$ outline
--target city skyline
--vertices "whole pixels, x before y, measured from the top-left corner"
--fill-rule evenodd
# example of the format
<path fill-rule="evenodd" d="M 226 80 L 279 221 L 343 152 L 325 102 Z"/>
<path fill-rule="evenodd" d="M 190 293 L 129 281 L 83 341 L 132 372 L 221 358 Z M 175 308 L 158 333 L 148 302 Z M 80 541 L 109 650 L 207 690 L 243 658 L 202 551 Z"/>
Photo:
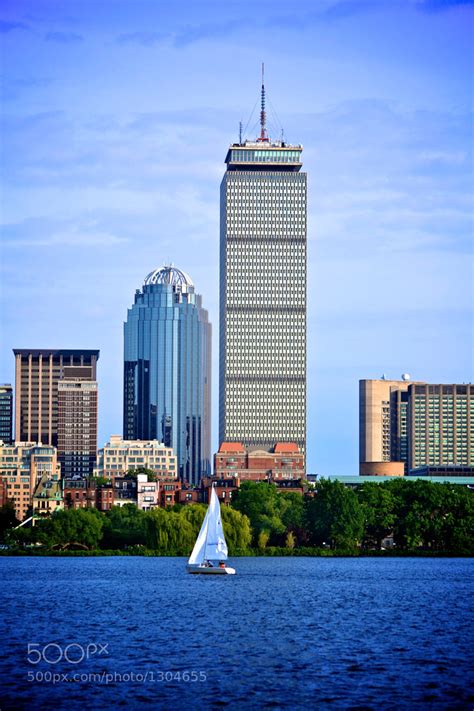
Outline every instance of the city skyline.
<path fill-rule="evenodd" d="M 277 3 L 267 20 L 248 24 L 242 20 L 243 5 L 220 8 L 216 23 L 213 5 L 189 6 L 185 26 L 174 9 L 147 6 L 140 17 L 131 3 L 120 3 L 121 12 L 106 17 L 88 4 L 68 3 L 68 15 L 57 4 L 19 2 L 3 7 L 4 65 L 4 202 L 2 250 L 1 381 L 14 383 L 13 347 L 101 348 L 99 446 L 121 429 L 121 321 L 132 293 L 146 272 L 168 259 L 191 273 L 210 313 L 210 322 L 218 324 L 218 190 L 226 147 L 238 137 L 238 120 L 245 123 L 258 96 L 260 61 L 266 60 L 268 94 L 283 123 L 288 140 L 303 143 L 309 180 L 308 347 L 308 471 L 323 474 L 356 473 L 358 462 L 358 382 L 360 378 L 397 377 L 408 370 L 414 380 L 461 383 L 472 378 L 469 295 L 470 191 L 470 9 L 464 3 L 414 2 L 401 7 L 386 3 L 322 3 L 320 11 L 303 2 L 296 15 Z M 213 451 L 217 451 L 217 334 L 214 328 Z M 235 67 L 227 64 L 234 51 L 239 59 Z"/>

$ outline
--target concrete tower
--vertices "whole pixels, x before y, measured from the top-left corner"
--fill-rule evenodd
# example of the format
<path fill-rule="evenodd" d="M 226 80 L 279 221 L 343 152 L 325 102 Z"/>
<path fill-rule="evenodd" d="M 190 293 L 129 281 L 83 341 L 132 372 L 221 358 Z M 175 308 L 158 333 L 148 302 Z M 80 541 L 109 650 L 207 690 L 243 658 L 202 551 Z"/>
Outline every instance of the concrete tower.
<path fill-rule="evenodd" d="M 221 184 L 220 273 L 220 343 L 219 442 L 240 442 L 248 449 L 269 449 L 277 442 L 295 442 L 304 452 L 306 443 L 306 294 L 307 192 L 306 174 L 301 171 L 301 145 L 289 145 L 282 141 L 271 141 L 266 132 L 265 91 L 262 75 L 262 105 L 259 137 L 254 141 L 241 141 L 230 146 L 225 160 L 227 168 Z"/>

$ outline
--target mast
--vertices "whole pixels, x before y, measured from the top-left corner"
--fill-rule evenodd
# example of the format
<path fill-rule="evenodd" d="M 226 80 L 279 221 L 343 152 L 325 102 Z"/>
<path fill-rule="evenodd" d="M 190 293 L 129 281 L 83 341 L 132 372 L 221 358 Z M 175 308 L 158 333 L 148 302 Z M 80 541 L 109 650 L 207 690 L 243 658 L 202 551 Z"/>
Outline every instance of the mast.
<path fill-rule="evenodd" d="M 262 73 L 261 96 L 261 101 L 260 124 L 260 136 L 258 140 L 260 142 L 267 142 L 268 140 L 266 129 L 266 98 L 265 94 L 264 73 L 264 64 L 262 61 Z"/>

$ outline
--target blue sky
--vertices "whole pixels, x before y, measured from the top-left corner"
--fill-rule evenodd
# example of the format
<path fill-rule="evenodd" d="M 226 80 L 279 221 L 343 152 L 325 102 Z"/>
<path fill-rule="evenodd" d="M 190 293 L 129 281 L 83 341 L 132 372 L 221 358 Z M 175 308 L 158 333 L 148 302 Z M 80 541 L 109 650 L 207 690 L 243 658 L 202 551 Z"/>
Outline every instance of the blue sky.
<path fill-rule="evenodd" d="M 0 381 L 14 381 L 12 347 L 100 347 L 100 444 L 122 428 L 122 324 L 135 292 L 147 273 L 167 259 L 191 274 L 214 326 L 213 449 L 217 447 L 218 279 L 219 190 L 228 143 L 237 139 L 239 119 L 246 124 L 259 93 L 261 60 L 265 61 L 272 136 L 283 126 L 287 140 L 302 143 L 309 187 L 308 338 L 308 470 L 322 474 L 355 474 L 358 460 L 358 378 L 397 377 L 404 372 L 431 382 L 472 381 L 472 195 L 473 7 L 471 2 L 420 0 L 274 2 L 162 2 L 123 0 L 2 1 L 0 16 L 2 52 L 2 189 Z M 255 116 L 246 134 L 253 138 Z"/>

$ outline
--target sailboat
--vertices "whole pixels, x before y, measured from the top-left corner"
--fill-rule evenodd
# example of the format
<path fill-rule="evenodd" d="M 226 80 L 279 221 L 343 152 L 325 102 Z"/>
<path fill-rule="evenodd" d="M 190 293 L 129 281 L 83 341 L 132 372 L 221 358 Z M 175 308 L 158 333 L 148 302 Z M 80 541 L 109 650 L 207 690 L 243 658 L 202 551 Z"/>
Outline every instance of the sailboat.
<path fill-rule="evenodd" d="M 227 566 L 225 563 L 228 557 L 228 550 L 222 525 L 219 500 L 213 486 L 211 490 L 211 499 L 202 525 L 188 563 L 187 569 L 189 573 L 196 574 L 232 575 L 236 572 L 234 568 Z"/>

